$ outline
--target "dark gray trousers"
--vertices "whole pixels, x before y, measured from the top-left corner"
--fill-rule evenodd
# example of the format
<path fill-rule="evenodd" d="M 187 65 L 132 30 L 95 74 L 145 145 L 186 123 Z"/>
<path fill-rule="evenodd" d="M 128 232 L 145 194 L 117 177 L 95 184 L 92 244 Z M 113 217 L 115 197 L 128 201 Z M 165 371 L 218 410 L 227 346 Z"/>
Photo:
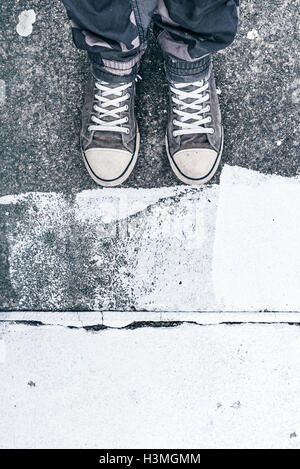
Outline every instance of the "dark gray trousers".
<path fill-rule="evenodd" d="M 116 77 L 131 78 L 136 73 L 139 61 L 146 47 L 147 39 L 147 32 L 152 18 L 158 32 L 158 40 L 164 53 L 167 71 L 172 75 L 188 76 L 200 74 L 208 66 L 210 55 L 228 46 L 233 41 L 237 31 L 238 19 L 239 0 L 62 0 L 67 10 L 68 15 L 71 21 L 74 41 L 78 48 L 87 50 L 97 75 L 103 75 L 108 74 Z"/>

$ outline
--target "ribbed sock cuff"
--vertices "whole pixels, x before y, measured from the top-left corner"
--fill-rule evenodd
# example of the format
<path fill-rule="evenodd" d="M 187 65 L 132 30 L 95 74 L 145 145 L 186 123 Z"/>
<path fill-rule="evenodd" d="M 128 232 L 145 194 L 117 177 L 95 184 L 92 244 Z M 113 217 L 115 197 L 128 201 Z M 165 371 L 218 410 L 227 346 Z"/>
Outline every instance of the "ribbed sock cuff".
<path fill-rule="evenodd" d="M 186 61 L 180 60 L 168 55 L 165 55 L 165 67 L 167 76 L 169 80 L 174 81 L 188 82 L 192 81 L 196 81 L 207 74 L 208 74 L 210 68 L 211 62 L 211 57 L 212 56 L 208 55 L 196 61 Z"/>

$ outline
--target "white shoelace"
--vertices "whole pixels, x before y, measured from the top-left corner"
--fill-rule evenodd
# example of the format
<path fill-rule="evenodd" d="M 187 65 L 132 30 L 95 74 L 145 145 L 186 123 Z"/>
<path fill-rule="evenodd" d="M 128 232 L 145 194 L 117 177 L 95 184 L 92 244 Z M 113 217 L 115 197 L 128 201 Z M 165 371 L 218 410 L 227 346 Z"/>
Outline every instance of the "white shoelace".
<path fill-rule="evenodd" d="M 172 100 L 177 106 L 173 108 L 173 112 L 178 115 L 180 120 L 174 119 L 172 123 L 180 129 L 173 131 L 174 137 L 181 135 L 192 134 L 210 134 L 214 133 L 214 129 L 209 127 L 204 127 L 203 125 L 211 122 L 211 117 L 209 116 L 205 117 L 203 114 L 210 111 L 210 105 L 204 105 L 209 99 L 209 95 L 207 91 L 210 85 L 202 80 L 192 83 L 178 83 L 171 86 L 171 90 L 176 96 L 172 96 Z M 186 91 L 185 88 L 189 87 L 192 86 L 197 89 L 191 91 Z M 186 110 L 193 110 L 196 112 L 187 112 Z M 184 101 L 189 100 L 189 103 Z"/>
<path fill-rule="evenodd" d="M 129 93 L 123 94 L 124 91 L 132 86 L 132 83 L 127 84 L 123 84 L 117 87 L 111 87 L 105 82 L 96 82 L 96 86 L 99 91 L 101 91 L 101 94 L 96 94 L 95 97 L 99 104 L 94 104 L 94 110 L 97 112 L 98 116 L 92 115 L 91 119 L 96 125 L 89 125 L 89 131 L 109 131 L 114 132 L 129 133 L 129 129 L 122 125 L 128 122 L 128 117 L 121 118 L 120 114 L 123 112 L 128 110 L 128 104 L 123 104 L 130 99 Z M 106 117 L 110 117 L 110 121 L 102 120 Z"/>

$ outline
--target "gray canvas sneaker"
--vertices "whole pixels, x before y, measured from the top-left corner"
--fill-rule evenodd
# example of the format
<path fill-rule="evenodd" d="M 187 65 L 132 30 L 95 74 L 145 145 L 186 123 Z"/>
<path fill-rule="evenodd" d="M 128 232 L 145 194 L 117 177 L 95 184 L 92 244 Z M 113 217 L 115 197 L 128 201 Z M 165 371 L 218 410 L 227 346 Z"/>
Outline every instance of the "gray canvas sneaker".
<path fill-rule="evenodd" d="M 191 82 L 170 81 L 170 101 L 169 120 L 166 137 L 166 148 L 171 167 L 177 177 L 186 184 L 204 184 L 212 178 L 218 168 L 223 148 L 223 129 L 221 123 L 221 116 L 212 65 L 210 65 L 207 72 L 200 80 Z"/>
<path fill-rule="evenodd" d="M 139 149 L 140 139 L 134 112 L 135 86 L 135 80 L 125 83 L 110 83 L 96 79 L 92 74 L 87 89 L 82 114 L 81 148 L 85 165 L 91 177 L 97 184 L 108 187 L 116 186 L 122 183 L 129 177 L 136 163 Z"/>

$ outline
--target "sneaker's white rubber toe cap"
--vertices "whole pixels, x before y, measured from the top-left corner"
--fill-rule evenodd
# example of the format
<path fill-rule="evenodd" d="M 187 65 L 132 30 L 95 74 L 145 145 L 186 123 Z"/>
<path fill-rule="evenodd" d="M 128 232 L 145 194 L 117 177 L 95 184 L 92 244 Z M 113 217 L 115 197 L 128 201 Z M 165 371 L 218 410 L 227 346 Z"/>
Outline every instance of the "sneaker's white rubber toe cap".
<path fill-rule="evenodd" d="M 214 175 L 219 163 L 219 154 L 212 149 L 198 149 L 185 149 L 179 151 L 173 155 L 173 162 L 174 164 L 173 169 L 178 177 L 184 182 L 190 184 L 202 184 L 210 179 Z"/>
<path fill-rule="evenodd" d="M 134 165 L 133 161 L 134 157 L 131 153 L 125 150 L 113 149 L 102 149 L 89 149 L 84 152 L 86 166 L 92 178 L 99 184 L 105 186 L 113 186 L 121 184 L 129 175 Z"/>

